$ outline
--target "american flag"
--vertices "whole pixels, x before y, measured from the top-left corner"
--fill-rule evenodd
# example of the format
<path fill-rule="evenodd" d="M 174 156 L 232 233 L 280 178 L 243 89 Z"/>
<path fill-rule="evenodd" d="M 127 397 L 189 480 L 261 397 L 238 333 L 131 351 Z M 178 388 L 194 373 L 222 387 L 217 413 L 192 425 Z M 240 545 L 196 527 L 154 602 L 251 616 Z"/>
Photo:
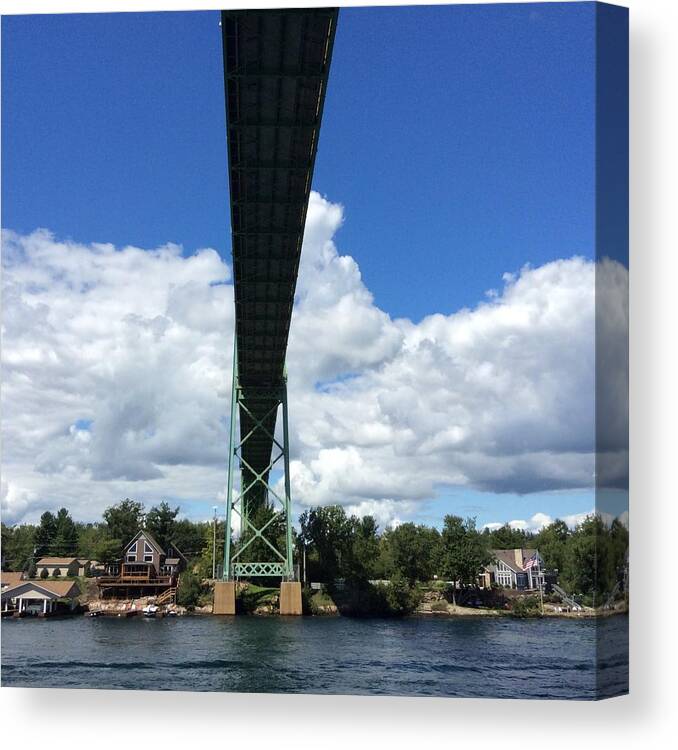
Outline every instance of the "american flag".
<path fill-rule="evenodd" d="M 528 570 L 534 566 L 537 565 L 538 560 L 537 557 L 537 553 L 535 552 L 532 557 L 529 558 L 524 565 L 524 570 Z"/>

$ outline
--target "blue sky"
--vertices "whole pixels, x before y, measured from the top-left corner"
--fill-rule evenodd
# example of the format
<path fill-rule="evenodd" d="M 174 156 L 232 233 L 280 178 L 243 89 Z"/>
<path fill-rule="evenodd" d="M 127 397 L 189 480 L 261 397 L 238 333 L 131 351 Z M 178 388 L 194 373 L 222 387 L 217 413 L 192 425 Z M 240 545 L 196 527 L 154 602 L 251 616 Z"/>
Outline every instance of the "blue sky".
<path fill-rule="evenodd" d="M 572 254 L 591 255 L 593 246 L 594 45 L 591 3 L 572 4 L 343 9 L 340 16 L 313 188 L 346 206 L 346 221 L 337 238 L 342 248 L 356 259 L 378 305 L 393 315 L 419 319 L 432 311 L 449 312 L 475 303 L 508 272 Z M 228 257 L 230 247 L 219 16 L 213 12 L 5 17 L 3 26 L 3 225 L 24 232 L 44 225 L 60 236 L 150 247 L 172 240 L 190 252 L 209 245 Z"/>
<path fill-rule="evenodd" d="M 353 255 L 377 306 L 392 316 L 419 320 L 434 312 L 450 313 L 479 304 L 488 289 L 502 287 L 502 274 L 576 255 L 592 258 L 594 242 L 594 3 L 342 9 L 340 16 L 313 187 L 331 201 L 344 205 L 344 221 L 335 238 L 341 253 Z M 228 261 L 230 237 L 219 16 L 214 12 L 3 17 L 2 29 L 2 225 L 23 235 L 44 226 L 60 238 L 152 248 L 170 242 L 182 244 L 186 255 L 210 246 Z M 448 510 L 472 509 L 480 522 L 529 517 L 534 513 L 572 514 L 591 510 L 594 501 L 589 491 L 504 497 L 500 509 L 490 492 L 447 491 L 427 506 L 436 518 Z"/>

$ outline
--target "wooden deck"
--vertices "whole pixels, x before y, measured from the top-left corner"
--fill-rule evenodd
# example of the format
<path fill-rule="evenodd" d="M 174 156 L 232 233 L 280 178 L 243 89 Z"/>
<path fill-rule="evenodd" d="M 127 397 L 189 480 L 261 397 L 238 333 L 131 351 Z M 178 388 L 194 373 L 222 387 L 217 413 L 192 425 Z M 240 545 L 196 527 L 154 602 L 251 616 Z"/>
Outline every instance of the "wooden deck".
<path fill-rule="evenodd" d="M 176 586 L 176 582 L 174 578 L 170 576 L 155 577 L 123 576 L 104 576 L 97 579 L 97 585 L 101 593 L 108 592 L 115 589 L 122 590 L 136 590 L 140 592 L 157 593 L 174 588 Z"/>

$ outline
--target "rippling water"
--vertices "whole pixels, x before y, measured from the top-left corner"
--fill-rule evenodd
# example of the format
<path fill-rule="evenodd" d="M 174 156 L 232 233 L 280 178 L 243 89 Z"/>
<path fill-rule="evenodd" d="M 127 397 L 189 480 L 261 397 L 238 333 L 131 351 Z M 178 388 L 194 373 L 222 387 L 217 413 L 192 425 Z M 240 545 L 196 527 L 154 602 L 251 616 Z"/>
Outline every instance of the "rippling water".
<path fill-rule="evenodd" d="M 556 619 L 522 620 L 490 618 L 366 620 L 343 618 L 285 618 L 188 616 L 174 619 L 147 620 L 141 619 L 85 618 L 2 620 L 2 686 L 11 686 L 261 692 L 591 699 L 627 691 L 627 617 L 613 617 L 601 621 Z M 606 648 L 599 649 L 601 689 L 597 695 L 596 640 Z"/>

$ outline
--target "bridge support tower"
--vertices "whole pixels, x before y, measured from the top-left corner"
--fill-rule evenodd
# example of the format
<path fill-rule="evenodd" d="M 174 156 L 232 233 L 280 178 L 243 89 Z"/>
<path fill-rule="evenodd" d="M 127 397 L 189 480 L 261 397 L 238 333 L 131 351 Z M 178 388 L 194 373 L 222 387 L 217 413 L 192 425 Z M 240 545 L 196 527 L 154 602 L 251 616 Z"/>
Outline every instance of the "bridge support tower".
<path fill-rule="evenodd" d="M 289 462 L 289 441 L 286 374 L 279 385 L 267 387 L 242 386 L 238 376 L 237 347 L 234 347 L 229 456 L 227 483 L 227 500 L 224 551 L 223 580 L 215 585 L 214 614 L 235 614 L 236 583 L 240 578 L 281 577 L 280 613 L 286 615 L 302 615 L 301 583 L 294 578 Z M 269 462 L 263 470 L 256 470 L 244 456 L 248 443 L 254 443 L 263 436 L 272 443 L 273 449 Z M 235 544 L 230 535 L 234 514 L 240 517 L 240 536 Z M 281 486 L 272 487 L 271 472 L 279 466 L 283 473 Z M 282 410 L 282 443 L 274 434 L 278 410 Z M 239 494 L 234 487 L 235 464 L 239 464 L 241 480 Z M 239 438 L 236 428 L 237 415 L 246 420 L 247 432 L 241 428 Z"/>

